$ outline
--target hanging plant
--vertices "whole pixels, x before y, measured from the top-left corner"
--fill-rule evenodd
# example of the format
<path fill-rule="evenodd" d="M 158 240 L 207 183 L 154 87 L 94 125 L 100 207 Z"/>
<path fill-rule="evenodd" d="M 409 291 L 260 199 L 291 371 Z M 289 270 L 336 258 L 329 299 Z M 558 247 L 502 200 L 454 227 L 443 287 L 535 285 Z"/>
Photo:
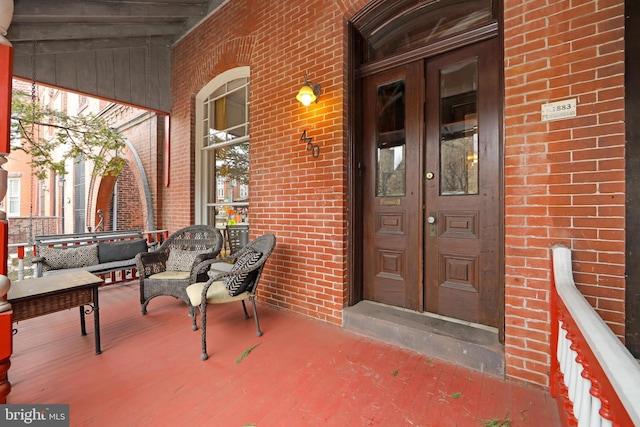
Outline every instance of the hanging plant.
<path fill-rule="evenodd" d="M 82 159 L 93 163 L 93 174 L 118 176 L 127 162 L 122 156 L 122 151 L 125 146 L 124 137 L 120 132 L 110 127 L 104 118 L 88 114 L 75 116 L 43 106 L 34 101 L 30 95 L 21 91 L 13 90 L 12 97 L 11 130 L 13 135 L 20 138 L 21 143 L 12 145 L 12 150 L 20 150 L 31 156 L 32 167 L 38 179 L 45 179 L 51 169 L 62 176 L 67 173 L 65 165 L 69 159 L 77 163 Z M 44 137 L 43 128 L 52 128 L 51 137 Z"/>

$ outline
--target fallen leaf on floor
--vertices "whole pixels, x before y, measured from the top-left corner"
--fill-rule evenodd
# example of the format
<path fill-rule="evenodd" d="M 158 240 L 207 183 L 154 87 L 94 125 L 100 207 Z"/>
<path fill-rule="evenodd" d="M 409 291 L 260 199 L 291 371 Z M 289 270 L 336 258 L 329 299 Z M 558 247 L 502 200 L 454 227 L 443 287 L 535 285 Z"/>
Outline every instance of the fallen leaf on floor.
<path fill-rule="evenodd" d="M 257 346 L 261 344 L 262 343 L 259 343 L 247 349 L 236 359 L 235 363 L 238 364 L 254 350 Z"/>

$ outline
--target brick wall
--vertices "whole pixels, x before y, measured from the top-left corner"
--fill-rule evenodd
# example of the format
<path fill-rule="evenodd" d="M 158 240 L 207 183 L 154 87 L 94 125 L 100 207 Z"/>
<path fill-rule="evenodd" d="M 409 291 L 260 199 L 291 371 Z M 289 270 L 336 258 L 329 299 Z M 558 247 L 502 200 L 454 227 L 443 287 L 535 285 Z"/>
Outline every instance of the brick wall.
<path fill-rule="evenodd" d="M 574 249 L 576 280 L 593 305 L 618 335 L 623 336 L 624 314 L 624 221 L 623 0 L 579 0 L 561 2 L 504 0 L 505 77 L 504 158 L 505 193 L 505 303 L 507 375 L 542 385 L 549 385 L 549 325 L 550 247 L 559 242 Z M 226 3 L 221 10 L 180 41 L 173 49 L 171 148 L 171 186 L 162 189 L 161 215 L 174 229 L 194 222 L 194 170 L 195 94 L 215 76 L 236 66 L 251 66 L 251 234 L 274 232 L 279 242 L 263 277 L 260 299 L 280 308 L 339 324 L 347 295 L 346 230 L 347 161 L 346 142 L 346 21 L 368 2 L 275 1 L 266 3 L 248 0 Z M 541 122 L 540 107 L 543 103 L 576 97 L 578 117 L 557 121 Z M 318 103 L 304 108 L 294 98 L 305 73 L 323 89 Z M 304 129 L 320 148 L 320 158 L 313 159 L 299 140 Z"/>
<path fill-rule="evenodd" d="M 125 137 L 134 147 L 144 170 L 150 193 L 154 227 L 156 229 L 162 228 L 161 198 L 157 195 L 162 193 L 163 158 L 162 153 L 164 141 L 164 116 L 125 105 L 117 105 L 108 112 L 107 119 L 122 132 Z M 128 147 L 123 150 L 123 154 L 127 161 L 127 165 L 118 179 L 118 212 L 119 216 L 117 226 L 118 230 L 150 230 L 142 175 L 136 158 Z M 97 209 L 103 209 L 108 220 L 108 226 L 112 228 L 112 221 L 110 213 L 112 209 L 111 203 L 113 182 L 108 182 L 108 178 L 96 177 L 92 184 L 96 187 L 93 191 L 97 192 L 94 203 Z"/>
<path fill-rule="evenodd" d="M 173 49 L 173 103 L 171 142 L 171 188 L 165 194 L 163 214 L 168 223 L 185 225 L 193 220 L 194 122 L 194 97 L 203 86 L 221 72 L 239 66 L 250 65 L 251 117 L 250 185 L 251 231 L 253 236 L 268 232 L 276 234 L 277 247 L 262 279 L 261 299 L 275 306 L 338 324 L 342 322 L 341 310 L 346 300 L 346 208 L 345 93 L 345 68 L 346 28 L 344 24 L 345 6 L 335 2 L 282 1 L 266 2 L 251 1 L 227 3 L 221 11 L 186 37 Z M 294 99 L 306 73 L 313 82 L 322 84 L 322 93 L 318 103 L 304 108 Z M 315 160 L 299 140 L 304 129 L 320 148 L 320 156 Z"/>
<path fill-rule="evenodd" d="M 551 2 L 544 0 L 504 0 L 505 88 L 506 322 L 507 375 L 542 384 L 548 384 L 549 349 L 549 287 L 550 247 L 560 242 L 573 249 L 575 278 L 579 288 L 615 333 L 622 339 L 624 335 L 624 271 L 625 251 L 624 212 L 625 207 L 624 166 L 624 4 L 623 0 L 590 0 Z M 575 118 L 546 122 L 541 121 L 540 104 L 573 98 L 577 99 L 577 114 Z"/>
<path fill-rule="evenodd" d="M 118 178 L 117 189 L 117 230 L 145 230 L 144 219 L 142 213 L 142 201 L 139 196 L 140 196 L 138 184 L 133 175 L 130 164 L 127 164 Z"/>

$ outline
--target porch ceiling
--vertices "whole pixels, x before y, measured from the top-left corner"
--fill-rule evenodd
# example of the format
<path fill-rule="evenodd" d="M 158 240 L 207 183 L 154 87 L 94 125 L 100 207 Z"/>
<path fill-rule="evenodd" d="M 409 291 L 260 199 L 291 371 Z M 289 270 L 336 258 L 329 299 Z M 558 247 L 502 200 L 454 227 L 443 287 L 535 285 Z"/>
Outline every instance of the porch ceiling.
<path fill-rule="evenodd" d="M 84 1 L 14 0 L 14 15 L 6 37 L 13 44 L 15 56 L 14 76 L 31 79 L 34 74 L 32 56 L 36 54 L 35 69 L 36 80 L 43 83 L 167 112 L 170 106 L 170 84 L 171 46 L 192 28 L 227 0 L 138 0 L 134 1 L 116 0 Z"/>

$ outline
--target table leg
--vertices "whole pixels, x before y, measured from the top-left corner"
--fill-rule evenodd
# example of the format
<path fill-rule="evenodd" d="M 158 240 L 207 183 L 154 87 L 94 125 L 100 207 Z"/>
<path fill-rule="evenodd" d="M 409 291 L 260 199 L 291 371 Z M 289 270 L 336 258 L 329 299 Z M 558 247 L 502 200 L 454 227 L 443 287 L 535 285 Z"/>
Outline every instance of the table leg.
<path fill-rule="evenodd" d="M 83 336 L 87 335 L 86 329 L 85 316 L 84 310 L 84 306 L 80 306 L 79 308 L 80 312 L 80 319 L 81 331 L 81 335 Z"/>
<path fill-rule="evenodd" d="M 99 309 L 98 290 L 98 285 L 93 288 L 94 317 L 94 326 L 95 342 L 96 354 L 101 354 L 100 337 Z"/>

